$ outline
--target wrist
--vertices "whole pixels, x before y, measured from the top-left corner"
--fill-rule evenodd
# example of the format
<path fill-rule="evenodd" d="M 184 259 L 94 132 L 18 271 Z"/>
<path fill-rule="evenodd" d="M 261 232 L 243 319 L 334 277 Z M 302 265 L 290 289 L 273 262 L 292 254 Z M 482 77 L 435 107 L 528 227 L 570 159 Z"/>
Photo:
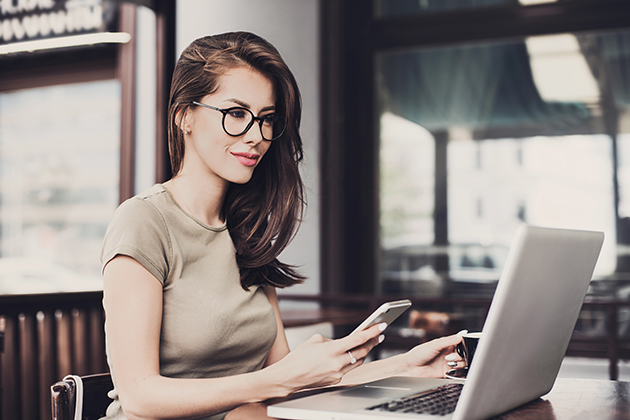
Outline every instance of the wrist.
<path fill-rule="evenodd" d="M 258 372 L 263 378 L 261 385 L 262 391 L 265 395 L 264 399 L 277 398 L 283 398 L 297 391 L 299 388 L 291 386 L 291 382 L 289 378 L 286 378 L 282 371 L 278 368 L 277 363 L 264 368 Z"/>
<path fill-rule="evenodd" d="M 392 357 L 390 358 L 394 364 L 394 376 L 411 376 L 411 371 L 413 367 L 409 359 L 411 358 L 410 352 L 406 352 Z"/>

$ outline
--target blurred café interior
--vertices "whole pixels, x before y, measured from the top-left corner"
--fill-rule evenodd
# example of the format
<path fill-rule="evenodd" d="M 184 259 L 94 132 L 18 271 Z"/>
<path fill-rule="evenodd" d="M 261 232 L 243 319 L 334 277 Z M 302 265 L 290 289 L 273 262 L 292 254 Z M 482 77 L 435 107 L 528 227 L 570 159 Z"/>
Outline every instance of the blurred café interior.
<path fill-rule="evenodd" d="M 279 292 L 284 321 L 293 344 L 317 331 L 334 338 L 346 334 L 383 301 L 408 297 L 414 306 L 392 326 L 374 358 L 459 329 L 481 330 L 512 239 L 519 223 L 600 230 L 607 236 L 560 375 L 630 381 L 630 3 L 625 0 L 240 0 L 0 0 L 0 419 L 50 419 L 50 385 L 66 375 L 106 372 L 99 253 L 105 229 L 118 203 L 171 176 L 166 139 L 166 111 L 171 73 L 179 53 L 193 40 L 204 35 L 237 30 L 253 31 L 275 44 L 294 73 L 302 93 L 303 178 L 306 182 L 308 209 L 298 235 L 282 256 L 310 278 L 306 283 Z"/>

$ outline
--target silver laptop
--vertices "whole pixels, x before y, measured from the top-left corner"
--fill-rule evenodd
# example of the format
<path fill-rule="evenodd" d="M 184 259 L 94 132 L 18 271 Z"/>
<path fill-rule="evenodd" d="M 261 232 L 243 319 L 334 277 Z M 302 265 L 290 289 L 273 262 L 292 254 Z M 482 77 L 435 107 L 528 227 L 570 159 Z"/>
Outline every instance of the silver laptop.
<path fill-rule="evenodd" d="M 436 415 L 392 412 L 372 408 L 393 400 L 421 393 L 443 385 L 460 387 L 460 395 L 453 412 L 436 417 L 460 420 L 486 419 L 515 408 L 548 393 L 553 386 L 575 325 L 602 246 L 604 235 L 600 232 L 547 228 L 523 225 L 519 229 L 510 250 L 488 314 L 474 360 L 465 380 L 395 377 L 294 399 L 268 406 L 268 415 L 276 418 L 305 420 L 334 419 L 433 419 Z"/>

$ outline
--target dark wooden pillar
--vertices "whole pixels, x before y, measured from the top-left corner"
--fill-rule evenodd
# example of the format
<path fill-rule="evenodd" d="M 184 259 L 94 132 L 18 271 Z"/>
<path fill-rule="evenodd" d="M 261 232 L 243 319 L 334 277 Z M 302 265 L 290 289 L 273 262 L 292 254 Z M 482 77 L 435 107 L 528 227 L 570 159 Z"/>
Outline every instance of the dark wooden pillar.
<path fill-rule="evenodd" d="M 160 183 L 169 179 L 172 175 L 168 150 L 167 131 L 167 118 L 169 94 L 172 76 L 176 60 L 175 43 L 175 21 L 176 4 L 174 0 L 156 1 L 155 10 L 156 16 L 157 64 L 156 111 L 156 182 Z"/>
<path fill-rule="evenodd" d="M 432 132 L 435 140 L 435 181 L 434 204 L 434 245 L 439 248 L 444 248 L 449 245 L 448 228 L 448 196 L 447 161 L 448 131 Z M 440 273 L 448 273 L 449 269 L 449 258 L 447 253 L 443 253 L 437 252 L 435 262 L 435 270 Z"/>
<path fill-rule="evenodd" d="M 120 161 L 119 200 L 121 202 L 133 196 L 134 192 L 135 129 L 135 84 L 136 28 L 136 5 L 123 2 L 120 6 L 119 25 L 119 31 L 130 33 L 131 39 L 128 43 L 119 45 L 117 65 L 117 75 L 121 85 L 121 128 Z"/>
<path fill-rule="evenodd" d="M 371 45 L 371 6 L 362 0 L 323 0 L 322 5 L 322 35 L 321 44 L 323 61 L 322 68 L 322 147 L 321 151 L 322 215 L 322 291 L 332 293 L 370 294 L 374 292 L 378 267 L 378 143 L 375 134 L 373 64 Z"/>

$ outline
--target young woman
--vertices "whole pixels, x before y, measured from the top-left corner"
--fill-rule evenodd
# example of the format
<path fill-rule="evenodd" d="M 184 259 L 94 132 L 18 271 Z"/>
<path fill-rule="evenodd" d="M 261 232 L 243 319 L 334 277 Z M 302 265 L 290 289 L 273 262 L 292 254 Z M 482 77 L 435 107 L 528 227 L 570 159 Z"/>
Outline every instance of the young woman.
<path fill-rule="evenodd" d="M 297 166 L 303 157 L 299 129 L 301 110 L 299 91 L 295 79 L 275 48 L 257 35 L 246 33 L 229 33 L 195 40 L 182 54 L 174 71 L 169 108 L 169 144 L 174 177 L 121 204 L 107 230 L 102 253 L 108 358 L 115 387 L 107 418 L 220 418 L 236 416 L 236 407 L 287 395 L 297 390 L 373 379 L 395 374 L 441 376 L 448 368 L 443 356 L 450 355 L 461 338 L 453 336 L 433 341 L 402 355 L 362 365 L 369 351 L 382 340 L 380 325 L 335 341 L 316 335 L 290 353 L 278 307 L 276 289 L 302 282 L 304 278 L 277 258 L 294 234 L 303 212 L 303 187 Z"/>

